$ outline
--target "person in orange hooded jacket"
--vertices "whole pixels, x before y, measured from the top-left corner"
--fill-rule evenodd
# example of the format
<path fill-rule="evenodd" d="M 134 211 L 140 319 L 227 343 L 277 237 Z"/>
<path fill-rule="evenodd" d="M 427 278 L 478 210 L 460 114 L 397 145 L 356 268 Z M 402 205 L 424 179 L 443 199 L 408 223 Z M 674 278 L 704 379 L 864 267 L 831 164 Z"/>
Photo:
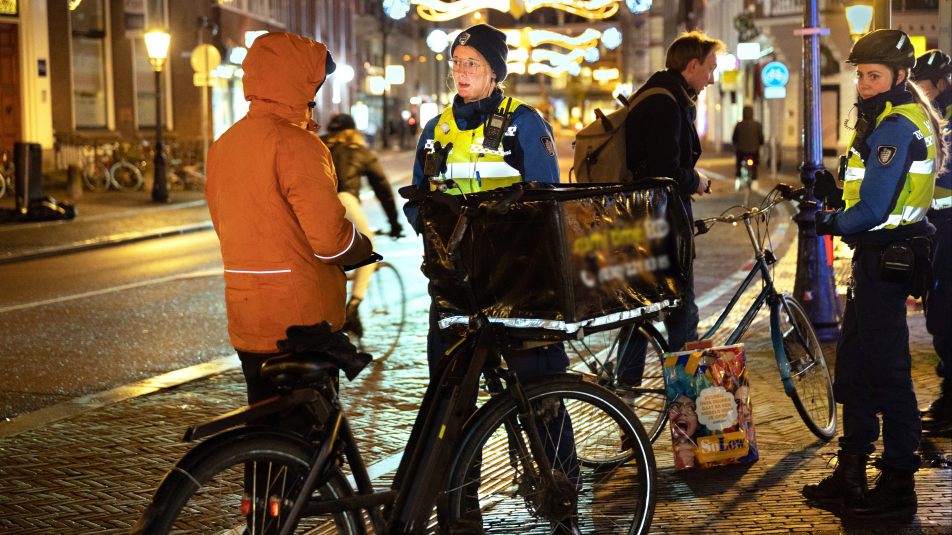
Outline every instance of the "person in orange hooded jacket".
<path fill-rule="evenodd" d="M 216 140 L 209 150 L 205 193 L 212 220 L 220 241 L 225 270 L 225 294 L 230 341 L 240 357 L 248 388 L 249 404 L 277 395 L 272 383 L 259 377 L 262 362 L 278 354 L 277 341 L 285 338 L 287 327 L 330 322 L 334 331 L 341 329 L 345 318 L 346 278 L 341 266 L 356 264 L 370 257 L 373 246 L 345 217 L 345 210 L 337 196 L 337 179 L 329 150 L 314 132 L 320 127 L 310 119 L 314 96 L 326 78 L 336 67 L 325 45 L 290 33 L 269 33 L 256 38 L 242 65 L 244 94 L 250 105 L 249 112 Z"/>

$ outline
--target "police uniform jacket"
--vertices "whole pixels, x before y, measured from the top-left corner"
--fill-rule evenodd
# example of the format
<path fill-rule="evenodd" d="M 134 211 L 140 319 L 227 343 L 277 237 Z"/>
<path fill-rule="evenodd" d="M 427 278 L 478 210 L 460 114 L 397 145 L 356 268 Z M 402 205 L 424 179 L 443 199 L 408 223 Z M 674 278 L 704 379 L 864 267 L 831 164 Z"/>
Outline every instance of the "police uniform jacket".
<path fill-rule="evenodd" d="M 915 102 L 903 83 L 870 99 L 861 99 L 857 106 L 861 115 L 866 117 L 872 128 L 861 143 L 853 142 L 850 148 L 850 167 L 859 159 L 861 168 L 847 167 L 844 195 L 848 208 L 837 215 L 833 224 L 837 234 L 841 234 L 845 243 L 882 243 L 935 233 L 934 228 L 923 216 L 931 200 L 935 177 L 934 168 L 935 143 L 939 140 L 926 121 L 918 125 L 906 115 L 892 111 Z M 911 193 L 918 193 L 928 187 L 928 198 L 919 206 L 898 206 L 914 204 Z M 860 178 L 857 199 L 851 190 L 856 188 L 856 178 Z M 916 176 L 929 175 L 927 180 L 917 181 L 912 178 Z M 854 137 L 863 136 L 860 125 Z M 918 214 L 910 218 L 909 213 Z"/>
<path fill-rule="evenodd" d="M 503 137 L 500 147 L 504 154 L 503 161 L 521 176 L 523 181 L 558 183 L 560 179 L 557 154 L 551 127 L 536 109 L 524 104 L 513 110 L 508 131 Z M 486 122 L 491 114 L 499 108 L 505 96 L 498 87 L 489 97 L 466 104 L 458 94 L 455 98 L 452 107 L 452 113 L 456 128 L 463 131 L 477 129 Z M 428 188 L 423 172 L 427 149 L 427 141 L 435 138 L 441 117 L 437 116 L 427 122 L 419 139 L 413 173 L 413 184 L 424 189 Z M 417 204 L 411 201 L 404 205 L 404 211 L 410 224 L 418 233 L 417 220 L 419 212 Z"/>
<path fill-rule="evenodd" d="M 665 88 L 675 99 L 663 94 L 658 94 L 647 97 L 629 113 L 626 119 L 626 150 L 627 164 L 635 179 L 649 177 L 667 177 L 676 180 L 680 188 L 681 198 L 689 218 L 693 221 L 693 213 L 689 196 L 697 191 L 700 177 L 694 167 L 701 154 L 701 146 L 695 123 L 697 118 L 696 93 L 679 72 L 670 69 L 654 73 L 632 98 L 651 88 Z"/>

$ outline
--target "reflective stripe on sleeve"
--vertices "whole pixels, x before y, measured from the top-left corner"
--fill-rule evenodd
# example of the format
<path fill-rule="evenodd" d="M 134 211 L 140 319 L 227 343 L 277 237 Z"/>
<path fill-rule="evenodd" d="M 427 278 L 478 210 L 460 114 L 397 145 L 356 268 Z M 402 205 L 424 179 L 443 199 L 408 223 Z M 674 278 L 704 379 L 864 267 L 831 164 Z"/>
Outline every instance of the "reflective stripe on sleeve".
<path fill-rule="evenodd" d="M 331 256 L 327 257 L 323 257 L 319 255 L 315 254 L 314 256 L 320 259 L 332 259 L 340 256 L 346 253 L 352 246 L 355 240 L 357 231 L 353 223 L 352 224 L 352 237 L 350 242 L 346 248 L 338 254 Z"/>
<path fill-rule="evenodd" d="M 919 174 L 930 174 L 934 172 L 934 166 L 935 160 L 931 159 L 926 160 L 916 161 L 912 162 L 909 172 Z"/>
<path fill-rule="evenodd" d="M 262 271 L 257 271 L 235 270 L 230 270 L 226 269 L 225 272 L 232 273 L 255 274 L 267 274 L 288 273 L 292 271 L 290 269 L 286 270 Z"/>
<path fill-rule="evenodd" d="M 933 199 L 932 201 L 931 208 L 937 210 L 941 209 L 952 208 L 952 197 L 943 197 L 945 198 Z"/>
<path fill-rule="evenodd" d="M 852 167 L 848 167 L 846 171 L 844 181 L 846 182 L 856 180 L 862 180 L 865 175 L 865 168 Z"/>

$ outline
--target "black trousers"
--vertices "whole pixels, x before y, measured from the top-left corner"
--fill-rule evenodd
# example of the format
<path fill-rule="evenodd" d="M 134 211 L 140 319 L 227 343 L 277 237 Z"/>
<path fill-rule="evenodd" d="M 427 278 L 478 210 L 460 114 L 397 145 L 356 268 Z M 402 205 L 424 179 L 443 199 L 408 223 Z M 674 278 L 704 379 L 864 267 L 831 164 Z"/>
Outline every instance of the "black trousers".
<path fill-rule="evenodd" d="M 843 451 L 854 454 L 872 454 L 882 429 L 884 463 L 899 470 L 916 471 L 921 460 L 917 452 L 921 436 L 920 414 L 911 376 L 911 357 L 909 349 L 909 333 L 906 321 L 906 300 L 909 294 L 909 284 L 880 282 L 877 275 L 880 253 L 859 246 L 854 254 L 852 266 L 853 289 L 851 298 L 847 300 L 840 336 L 837 344 L 834 383 L 834 393 L 837 402 L 843 405 L 843 435 L 838 442 Z"/>

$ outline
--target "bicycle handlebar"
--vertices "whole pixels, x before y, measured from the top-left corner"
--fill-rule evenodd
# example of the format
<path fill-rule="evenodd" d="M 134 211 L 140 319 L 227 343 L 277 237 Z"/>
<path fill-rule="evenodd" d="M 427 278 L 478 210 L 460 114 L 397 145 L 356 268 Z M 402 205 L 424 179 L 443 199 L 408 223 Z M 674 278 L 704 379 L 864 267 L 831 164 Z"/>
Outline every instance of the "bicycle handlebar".
<path fill-rule="evenodd" d="M 805 188 L 793 188 L 786 184 L 780 183 L 775 186 L 774 190 L 780 195 L 777 198 L 764 207 L 760 208 L 756 207 L 751 208 L 741 214 L 734 215 L 718 216 L 699 219 L 694 221 L 694 225 L 696 230 L 695 235 L 701 235 L 709 231 L 712 226 L 717 222 L 734 223 L 746 221 L 757 217 L 764 218 L 769 211 L 778 204 L 784 201 L 798 200 L 813 205 L 817 203 L 810 201 L 803 201 L 802 197 L 806 192 Z"/>

